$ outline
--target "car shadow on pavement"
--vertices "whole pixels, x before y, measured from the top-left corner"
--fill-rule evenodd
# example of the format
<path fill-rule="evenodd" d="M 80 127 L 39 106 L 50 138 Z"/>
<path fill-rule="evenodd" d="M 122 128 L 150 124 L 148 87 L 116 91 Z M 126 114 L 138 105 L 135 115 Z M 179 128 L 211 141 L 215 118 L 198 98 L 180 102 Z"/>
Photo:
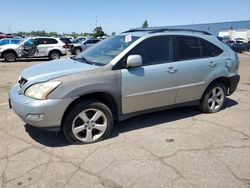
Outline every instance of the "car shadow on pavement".
<path fill-rule="evenodd" d="M 57 131 L 49 131 L 40 129 L 26 124 L 25 127 L 26 131 L 30 136 L 33 139 L 37 142 L 43 145 L 50 147 L 61 147 L 65 146 L 70 145 L 61 132 Z"/>
<path fill-rule="evenodd" d="M 198 108 L 198 107 L 193 106 L 189 106 L 187 107 L 183 107 L 170 109 L 157 112 L 148 114 L 146 114 L 129 119 L 128 120 L 116 123 L 114 127 L 111 135 L 110 138 L 118 136 L 122 133 L 140 129 L 153 126 L 159 124 L 173 122 L 182 119 L 188 118 L 202 114 L 202 113 Z M 224 108 L 222 110 L 229 108 L 238 104 L 238 102 L 229 98 L 227 98 L 225 102 Z"/>
<path fill-rule="evenodd" d="M 198 108 L 194 107 L 183 107 L 161 111 L 135 117 L 129 119 L 121 122 L 115 122 L 111 135 L 108 139 L 110 139 L 118 136 L 122 133 L 140 129 L 153 126 L 159 124 L 173 122 L 180 119 L 183 119 L 198 115 L 202 113 Z M 70 145 L 65 138 L 61 132 L 57 132 L 47 131 L 27 125 L 25 125 L 26 131 L 35 141 L 43 145 L 50 147 L 62 147 Z M 225 102 L 224 109 L 233 107 L 239 103 L 233 99 L 227 98 Z"/>

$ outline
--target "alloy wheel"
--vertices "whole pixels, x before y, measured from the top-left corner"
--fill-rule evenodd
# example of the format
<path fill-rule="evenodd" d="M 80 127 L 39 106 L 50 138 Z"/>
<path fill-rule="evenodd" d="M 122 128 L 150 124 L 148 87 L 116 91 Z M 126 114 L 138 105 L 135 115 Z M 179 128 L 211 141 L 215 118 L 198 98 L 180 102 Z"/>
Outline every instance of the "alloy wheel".
<path fill-rule="evenodd" d="M 91 109 L 87 109 L 78 114 L 74 120 L 72 126 L 72 132 L 77 139 L 84 142 L 93 142 L 100 138 L 105 132 L 107 128 L 107 119 L 105 115 L 102 111 L 99 110 L 94 108 L 89 108 Z"/>
<path fill-rule="evenodd" d="M 224 94 L 223 89 L 219 87 L 215 87 L 209 94 L 208 101 L 208 106 L 210 110 L 214 111 L 221 107 L 223 105 L 224 97 L 225 97 Z"/>
<path fill-rule="evenodd" d="M 5 56 L 6 61 L 10 62 L 14 62 L 16 58 L 15 55 L 16 54 L 11 53 L 7 53 Z"/>

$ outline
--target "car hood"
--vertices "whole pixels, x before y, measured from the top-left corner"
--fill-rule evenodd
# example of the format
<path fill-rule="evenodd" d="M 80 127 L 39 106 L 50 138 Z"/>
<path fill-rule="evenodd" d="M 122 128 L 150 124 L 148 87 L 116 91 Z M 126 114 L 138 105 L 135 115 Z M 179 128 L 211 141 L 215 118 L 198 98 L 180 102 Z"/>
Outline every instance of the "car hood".
<path fill-rule="evenodd" d="M 80 62 L 69 58 L 65 58 L 67 59 L 55 60 L 44 63 L 36 65 L 30 67 L 25 69 L 21 74 L 21 75 L 24 79 L 28 80 L 30 86 L 33 83 L 46 81 L 60 77 L 83 71 L 91 70 L 99 67 L 85 63 Z"/>

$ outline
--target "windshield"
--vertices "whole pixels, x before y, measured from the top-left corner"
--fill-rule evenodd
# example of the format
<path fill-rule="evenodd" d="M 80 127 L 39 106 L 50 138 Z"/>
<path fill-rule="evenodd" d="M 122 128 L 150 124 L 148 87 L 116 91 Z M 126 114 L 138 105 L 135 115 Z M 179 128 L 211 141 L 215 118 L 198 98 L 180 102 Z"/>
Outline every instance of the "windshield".
<path fill-rule="evenodd" d="M 112 37 L 111 37 L 97 44 L 76 56 L 74 59 L 87 61 L 87 63 L 90 63 L 100 65 L 105 65 L 107 64 L 113 59 L 130 45 L 138 39 L 140 37 L 137 37 L 129 35 L 126 36 L 120 35 Z"/>

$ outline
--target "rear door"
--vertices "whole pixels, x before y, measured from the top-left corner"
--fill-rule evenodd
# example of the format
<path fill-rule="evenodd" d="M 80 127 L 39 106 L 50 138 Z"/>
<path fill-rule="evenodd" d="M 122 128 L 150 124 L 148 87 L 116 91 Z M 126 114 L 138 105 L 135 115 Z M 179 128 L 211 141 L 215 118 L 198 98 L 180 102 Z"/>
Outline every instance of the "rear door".
<path fill-rule="evenodd" d="M 38 38 L 36 39 L 38 43 L 36 44 L 38 44 L 37 48 L 38 50 L 38 54 L 36 55 L 40 57 L 44 56 L 48 56 L 49 52 L 53 49 L 58 42 L 56 39 L 50 38 Z"/>
<path fill-rule="evenodd" d="M 206 82 L 211 72 L 216 70 L 216 66 L 218 62 L 214 56 L 219 54 L 213 54 L 211 50 L 211 45 L 210 47 L 208 42 L 203 39 L 197 37 L 185 36 L 174 36 L 174 52 L 175 66 L 178 71 L 178 88 L 177 92 L 176 103 L 188 102 L 200 99 L 206 87 Z"/>
<path fill-rule="evenodd" d="M 142 56 L 143 65 L 141 67 L 137 67 L 125 69 L 122 69 L 122 110 L 123 114 L 156 108 L 174 104 L 175 103 L 177 83 L 177 76 L 176 71 L 173 66 L 172 59 L 172 44 L 170 36 L 159 36 L 146 39 L 136 46 L 128 55 L 138 55 L 138 54 Z"/>
<path fill-rule="evenodd" d="M 46 45 L 47 41 L 46 43 L 46 38 L 37 38 L 36 37 L 35 42 L 37 45 L 37 50 L 38 50 L 37 54 L 34 55 L 37 57 L 41 57 L 46 56 Z"/>

